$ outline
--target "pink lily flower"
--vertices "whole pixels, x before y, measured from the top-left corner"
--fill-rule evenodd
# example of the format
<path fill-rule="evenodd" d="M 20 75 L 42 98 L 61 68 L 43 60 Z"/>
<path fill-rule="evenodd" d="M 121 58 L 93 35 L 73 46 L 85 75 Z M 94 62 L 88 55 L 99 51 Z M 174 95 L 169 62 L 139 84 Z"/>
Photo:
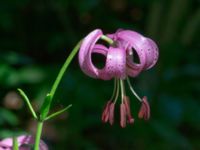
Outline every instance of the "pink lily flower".
<path fill-rule="evenodd" d="M 130 82 L 129 77 L 135 77 L 139 75 L 142 71 L 147 70 L 153 67 L 156 63 L 158 59 L 158 48 L 154 41 L 134 31 L 128 30 L 118 30 L 116 33 L 107 35 L 107 38 L 113 41 L 108 48 L 102 44 L 97 44 L 98 40 L 102 39 L 105 37 L 100 29 L 96 29 L 86 36 L 83 41 L 80 48 L 79 53 L 79 63 L 82 71 L 87 75 L 94 78 L 105 80 L 109 80 L 115 78 L 113 95 L 108 102 L 105 107 L 102 116 L 102 122 L 108 122 L 112 125 L 114 122 L 114 110 L 115 104 L 119 96 L 119 91 L 121 91 L 120 119 L 120 123 L 121 127 L 125 127 L 126 123 L 132 123 L 135 121 L 131 115 L 129 97 L 126 95 L 124 81 L 126 80 L 131 91 L 142 104 L 141 109 L 139 113 L 139 118 L 149 119 L 150 115 L 150 107 L 147 101 L 147 97 L 141 99 L 134 90 Z M 92 54 L 94 53 L 100 54 L 106 57 L 105 65 L 102 69 L 96 68 L 92 61 Z M 135 52 L 137 55 L 140 62 L 135 62 L 136 57 Z"/>
<path fill-rule="evenodd" d="M 22 135 L 18 137 L 17 136 L 18 147 L 19 145 L 19 150 L 29 150 L 31 149 L 30 145 L 33 145 L 35 140 L 34 137 L 33 137 L 29 135 Z M 13 139 L 11 138 L 7 138 L 0 141 L 0 150 L 12 150 L 13 148 Z M 46 144 L 42 141 L 40 141 L 40 145 L 39 146 L 40 150 L 48 150 L 48 148 Z"/>

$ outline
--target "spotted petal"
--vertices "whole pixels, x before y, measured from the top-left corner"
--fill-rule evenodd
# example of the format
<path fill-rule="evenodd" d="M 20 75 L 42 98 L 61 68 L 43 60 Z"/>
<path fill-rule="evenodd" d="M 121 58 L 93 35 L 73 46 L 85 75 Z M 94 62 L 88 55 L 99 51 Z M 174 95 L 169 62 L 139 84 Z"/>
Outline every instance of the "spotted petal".
<path fill-rule="evenodd" d="M 101 69 L 98 69 L 98 78 L 105 80 L 108 80 L 114 78 L 112 77 L 121 78 L 125 78 L 126 74 L 126 54 L 124 50 L 120 48 L 111 47 L 107 48 L 105 46 L 97 44 L 98 45 L 95 45 L 92 51 L 92 52 L 101 54 L 105 56 L 106 58 L 105 66 Z"/>
<path fill-rule="evenodd" d="M 158 59 L 158 48 L 154 41 L 150 40 L 152 39 L 147 38 L 136 32 L 128 30 L 122 30 L 117 32 L 117 37 L 127 42 L 130 46 L 128 50 L 127 63 L 127 71 L 128 75 L 135 77 L 136 76 L 143 70 L 145 70 L 149 69 L 154 66 Z M 134 62 L 133 61 L 134 57 L 133 59 L 131 53 L 131 48 L 134 48 L 139 58 L 140 62 L 139 64 Z"/>
<path fill-rule="evenodd" d="M 110 47 L 108 51 L 108 54 L 107 55 L 105 68 L 103 68 L 106 73 L 112 78 L 113 77 L 121 78 L 121 79 L 125 78 L 126 74 L 126 53 L 123 49 L 119 48 Z"/>
<path fill-rule="evenodd" d="M 99 29 L 97 29 L 93 31 L 85 37 L 81 45 L 79 52 L 79 63 L 81 68 L 84 73 L 91 77 L 96 78 L 98 77 L 98 69 L 93 65 L 91 57 L 92 53 L 92 51 L 95 45 L 98 40 L 102 35 L 103 34 L 101 30 Z"/>
<path fill-rule="evenodd" d="M 130 76 L 134 77 L 138 75 L 143 69 L 145 67 L 146 61 L 146 53 L 144 48 L 143 50 L 144 44 L 144 43 L 146 40 L 146 38 L 140 34 L 136 32 L 128 30 L 120 30 L 122 31 L 118 31 L 117 34 L 118 38 L 124 41 L 129 44 L 129 46 L 127 50 L 128 55 L 127 56 L 127 74 Z M 139 58 L 140 63 L 137 63 L 133 62 L 132 53 L 132 47 L 135 50 Z"/>
<path fill-rule="evenodd" d="M 80 66 L 84 73 L 90 76 L 90 77 L 103 79 L 104 80 L 108 80 L 114 77 L 121 78 L 125 78 L 126 74 L 126 51 L 120 48 L 116 48 L 111 46 L 108 48 L 100 44 L 96 44 L 97 40 L 99 39 L 102 34 L 103 33 L 99 30 L 95 30 L 92 32 L 84 39 L 79 52 L 79 62 Z M 92 53 L 96 53 L 104 55 L 106 58 L 106 62 L 104 68 L 100 69 L 96 68 L 93 63 L 91 59 L 91 57 Z"/>
<path fill-rule="evenodd" d="M 145 68 L 148 69 L 152 68 L 156 63 L 158 59 L 159 55 L 158 48 L 155 42 L 152 40 L 148 38 L 147 39 L 148 43 L 147 41 L 147 49 L 148 47 L 146 55 L 147 56 L 147 60 Z"/>

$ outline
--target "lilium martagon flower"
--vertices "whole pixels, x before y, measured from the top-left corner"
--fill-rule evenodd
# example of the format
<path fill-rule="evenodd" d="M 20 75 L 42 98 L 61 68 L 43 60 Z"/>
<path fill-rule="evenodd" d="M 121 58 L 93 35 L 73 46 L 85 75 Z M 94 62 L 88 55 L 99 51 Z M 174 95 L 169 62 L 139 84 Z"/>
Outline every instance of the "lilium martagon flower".
<path fill-rule="evenodd" d="M 139 75 L 142 71 L 147 70 L 153 67 L 156 63 L 158 59 L 159 54 L 157 45 L 154 41 L 134 31 L 128 30 L 124 30 L 120 29 L 114 34 L 103 35 L 102 30 L 96 29 L 90 33 L 84 38 L 80 47 L 79 54 L 79 64 L 82 71 L 87 75 L 93 78 L 101 79 L 106 80 L 114 79 L 114 88 L 112 96 L 107 103 L 104 108 L 102 115 L 102 122 L 108 122 L 112 125 L 114 122 L 114 115 L 115 105 L 118 99 L 120 93 L 121 93 L 120 116 L 120 123 L 121 127 L 125 127 L 127 122 L 131 124 L 135 121 L 131 114 L 129 97 L 126 94 L 125 85 L 125 81 L 127 81 L 128 86 L 137 99 L 141 102 L 141 107 L 138 114 L 138 117 L 147 120 L 150 118 L 150 107 L 146 96 L 140 98 L 131 85 L 129 77 L 135 77 Z M 105 66 L 101 69 L 95 66 L 92 60 L 92 54 L 94 53 L 99 54 L 105 56 Z M 109 46 L 105 46 L 104 44 L 99 44 L 98 42 L 100 39 L 108 42 Z M 139 62 L 135 62 L 138 57 Z"/>

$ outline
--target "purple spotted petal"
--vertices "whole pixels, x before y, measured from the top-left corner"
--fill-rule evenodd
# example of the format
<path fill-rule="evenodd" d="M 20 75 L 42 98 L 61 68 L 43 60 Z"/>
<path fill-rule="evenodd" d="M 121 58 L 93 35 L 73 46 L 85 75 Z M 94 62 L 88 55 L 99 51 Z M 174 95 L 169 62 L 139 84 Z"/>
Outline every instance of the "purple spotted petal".
<path fill-rule="evenodd" d="M 125 78 L 126 74 L 126 53 L 123 49 L 111 47 L 109 47 L 109 49 L 102 45 L 98 45 L 100 44 L 96 45 L 95 45 L 93 50 L 91 51 L 93 52 L 101 54 L 105 56 L 106 56 L 106 62 L 104 68 L 98 70 L 98 78 L 105 80 L 108 80 L 113 78 L 114 77 L 121 78 Z"/>
<path fill-rule="evenodd" d="M 24 145 L 33 145 L 34 143 L 34 139 L 35 141 L 34 137 L 27 135 L 23 135 L 18 137 L 17 136 L 18 145 L 20 150 L 28 150 L 31 148 L 27 146 Z M 0 150 L 12 150 L 13 144 L 13 139 L 11 138 L 7 138 L 1 141 L 0 142 Z M 48 150 L 48 148 L 46 144 L 41 140 L 40 143 L 39 148 L 40 146 L 40 150 Z"/>
<path fill-rule="evenodd" d="M 107 61 L 108 48 L 102 45 L 98 44 L 96 44 L 92 50 L 92 53 L 95 53 L 103 55 L 107 58 L 106 59 Z M 109 74 L 109 73 L 105 71 L 105 67 L 106 69 L 105 65 L 104 68 L 100 69 L 96 69 L 97 71 L 97 78 L 103 79 L 104 80 L 108 80 L 112 78 Z M 86 57 L 85 59 L 87 59 Z"/>
<path fill-rule="evenodd" d="M 121 78 L 125 78 L 126 74 L 126 53 L 124 49 L 112 47 L 111 46 L 108 48 L 100 44 L 96 44 L 96 43 L 101 36 L 102 34 L 101 30 L 95 30 L 89 34 L 83 41 L 80 48 L 79 53 L 79 63 L 81 68 L 83 72 L 91 77 L 95 78 L 99 78 L 104 80 L 108 80 L 114 77 Z M 100 69 L 96 68 L 93 63 L 91 59 L 91 57 L 92 53 L 96 53 L 104 55 L 106 58 L 106 62 L 104 68 Z"/>
<path fill-rule="evenodd" d="M 158 50 L 157 46 L 151 39 L 147 38 L 136 32 L 128 30 L 122 30 L 117 32 L 117 37 L 127 42 L 130 46 L 127 52 L 128 53 L 127 58 L 127 74 L 130 76 L 134 77 L 138 75 L 142 70 L 146 70 L 152 68 L 150 67 L 154 66 L 157 61 L 158 57 Z M 134 48 L 139 58 L 140 62 L 139 64 L 133 62 L 134 57 L 133 59 L 131 55 L 131 48 Z"/>
<path fill-rule="evenodd" d="M 93 65 L 91 57 L 93 48 L 94 48 L 95 44 L 102 35 L 103 34 L 101 30 L 99 29 L 97 29 L 95 30 L 85 37 L 83 41 L 82 42 L 79 52 L 79 63 L 81 68 L 84 73 L 91 77 L 96 78 L 98 77 L 98 69 Z"/>
<path fill-rule="evenodd" d="M 145 49 L 143 49 L 143 45 L 146 38 L 140 34 L 136 32 L 128 30 L 122 30 L 118 32 L 117 31 L 117 35 L 119 39 L 125 41 L 129 46 L 129 48 L 127 50 L 127 74 L 130 76 L 134 77 L 138 75 L 143 69 L 145 67 L 146 61 L 146 56 Z M 132 47 L 135 50 L 139 58 L 140 63 L 139 64 L 134 62 L 131 54 L 132 52 Z"/>
<path fill-rule="evenodd" d="M 100 44 L 96 44 L 92 50 L 92 53 L 96 53 L 104 55 L 106 58 L 107 54 L 107 50 L 108 51 L 107 47 L 105 47 L 105 46 Z"/>
<path fill-rule="evenodd" d="M 119 48 L 110 47 L 107 54 L 106 60 L 106 64 L 104 68 L 103 69 L 103 74 L 107 74 L 109 75 L 110 79 L 114 77 L 121 78 L 122 78 L 122 79 L 126 77 L 126 53 L 123 49 Z M 100 74 L 100 78 L 102 75 L 102 74 Z"/>
<path fill-rule="evenodd" d="M 104 80 L 108 80 L 114 77 L 119 78 L 124 78 L 128 75 L 134 77 L 138 75 L 141 71 L 149 69 L 154 66 L 158 59 L 158 49 L 156 44 L 151 39 L 147 38 L 136 32 L 128 30 L 124 30 L 120 29 L 116 33 L 106 35 L 110 38 L 115 42 L 114 46 L 111 46 L 108 48 L 100 44 L 96 44 L 97 42 L 103 34 L 101 30 L 97 29 L 90 33 L 83 41 L 80 48 L 79 55 L 79 63 L 81 68 L 83 72 L 91 77 L 95 78 L 99 78 Z M 106 56 L 106 62 L 104 68 L 100 69 L 96 68 L 91 59 L 92 53 L 97 53 Z M 139 63 L 134 62 L 135 57 L 133 54 L 133 48 L 137 54 L 139 59 Z"/>
<path fill-rule="evenodd" d="M 148 50 L 146 54 L 148 59 L 147 58 L 146 67 L 144 68 L 148 69 L 152 68 L 156 63 L 158 59 L 159 55 L 158 48 L 155 42 L 152 40 L 148 38 L 147 41 L 148 39 L 148 44 L 150 48 Z"/>

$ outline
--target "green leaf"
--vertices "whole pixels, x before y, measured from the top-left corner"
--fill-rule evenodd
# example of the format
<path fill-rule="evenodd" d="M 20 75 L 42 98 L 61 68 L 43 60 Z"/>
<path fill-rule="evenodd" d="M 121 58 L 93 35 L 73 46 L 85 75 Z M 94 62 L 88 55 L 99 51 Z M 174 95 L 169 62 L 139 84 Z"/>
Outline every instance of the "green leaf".
<path fill-rule="evenodd" d="M 48 115 L 51 103 L 52 95 L 48 93 L 41 107 L 40 113 L 41 111 L 40 118 L 42 120 L 44 120 L 46 117 Z"/>
<path fill-rule="evenodd" d="M 24 91 L 18 88 L 19 89 L 17 89 L 20 94 L 27 104 L 30 111 L 31 111 L 32 115 L 35 119 L 39 119 L 38 118 L 30 102 L 30 101 Z"/>
<path fill-rule="evenodd" d="M 57 116 L 66 111 L 71 107 L 72 107 L 72 104 L 69 105 L 63 109 L 52 114 L 46 117 L 45 120 L 48 120 Z"/>

